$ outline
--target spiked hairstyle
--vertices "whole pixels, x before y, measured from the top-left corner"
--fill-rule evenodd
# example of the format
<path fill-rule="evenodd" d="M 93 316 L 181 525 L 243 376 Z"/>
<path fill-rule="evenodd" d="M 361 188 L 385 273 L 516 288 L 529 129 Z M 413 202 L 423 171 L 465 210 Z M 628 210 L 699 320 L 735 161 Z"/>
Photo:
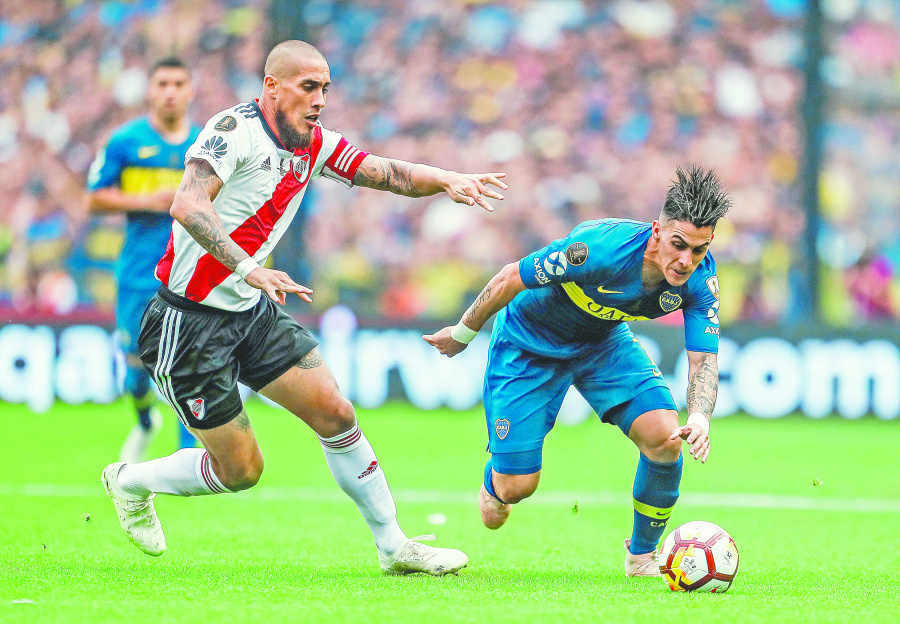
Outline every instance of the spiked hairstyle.
<path fill-rule="evenodd" d="M 687 174 L 681 167 L 676 169 L 677 180 L 673 182 L 666 194 L 662 214 L 666 221 L 675 220 L 689 223 L 698 228 L 716 225 L 717 221 L 725 215 L 732 205 L 732 201 L 723 188 L 721 182 L 712 170 L 707 171 L 695 164 Z"/>

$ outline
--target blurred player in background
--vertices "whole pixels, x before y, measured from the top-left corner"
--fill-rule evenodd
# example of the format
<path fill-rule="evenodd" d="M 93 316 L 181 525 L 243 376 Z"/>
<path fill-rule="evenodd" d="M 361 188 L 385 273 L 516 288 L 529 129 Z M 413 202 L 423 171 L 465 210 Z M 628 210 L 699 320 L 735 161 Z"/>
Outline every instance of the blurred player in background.
<path fill-rule="evenodd" d="M 457 202 L 493 210 L 484 197 L 503 198 L 486 184 L 506 188 L 497 174 L 463 174 L 376 156 L 357 149 L 338 133 L 325 129 L 319 122 L 330 83 L 329 65 L 315 47 L 300 41 L 287 41 L 276 46 L 266 59 L 264 85 L 259 100 L 241 104 L 213 116 L 188 152 L 186 170 L 170 212 L 176 219 L 170 244 L 155 272 L 163 284 L 145 312 L 139 339 L 141 358 L 171 405 L 204 445 L 205 449 L 183 449 L 167 457 L 143 463 L 112 463 L 103 470 L 102 481 L 119 514 L 120 523 L 131 540 L 146 553 L 160 556 L 167 546 L 151 499 L 155 492 L 186 496 L 234 492 L 255 486 L 263 470 L 263 458 L 236 387 L 239 380 L 289 410 L 315 430 L 334 478 L 359 508 L 374 537 L 381 569 L 390 573 L 453 574 L 468 563 L 467 555 L 457 550 L 431 547 L 406 536 L 397 523 L 395 504 L 373 449 L 357 424 L 355 412 L 320 355 L 314 338 L 278 306 L 290 292 L 309 302 L 311 290 L 294 282 L 287 273 L 261 267 L 294 217 L 311 178 L 326 177 L 349 188 L 354 184 L 414 197 L 446 193 Z"/>
<path fill-rule="evenodd" d="M 681 442 L 686 440 L 694 458 L 705 462 L 709 452 L 709 423 L 717 396 L 718 374 L 717 366 L 719 289 L 715 263 L 708 251 L 717 222 L 728 210 L 731 202 L 714 173 L 695 167 L 689 173 L 677 169 L 677 179 L 668 190 L 659 220 L 651 223 L 612 219 L 583 222 L 567 236 L 501 270 L 488 284 L 457 325 L 422 338 L 449 358 L 461 352 L 493 314 L 498 313 L 492 335 L 483 394 L 492 459 L 486 465 L 480 495 L 481 520 L 492 530 L 504 525 L 512 506 L 534 493 L 539 483 L 544 437 L 551 431 L 568 388 L 574 385 L 605 422 L 618 426 L 638 447 L 640 454 L 633 491 L 634 521 L 632 538 L 625 540 L 625 571 L 628 576 L 659 576 L 656 548 L 676 501 L 682 472 Z M 687 396 L 689 417 L 685 426 L 679 426 L 675 403 L 662 375 L 628 327 L 627 321 L 656 318 L 683 309 L 686 346 L 690 363 Z"/>
<path fill-rule="evenodd" d="M 125 241 L 115 271 L 117 281 L 116 334 L 126 362 L 125 390 L 132 396 L 139 420 L 129 433 L 120 452 L 120 460 L 128 462 L 143 461 L 149 444 L 162 426 L 162 417 L 156 405 L 156 394 L 137 351 L 137 340 L 143 311 L 158 289 L 159 283 L 154 274 L 155 266 L 165 252 L 172 228 L 172 220 L 169 211 L 184 170 L 185 153 L 199 134 L 200 128 L 190 124 L 186 113 L 193 94 L 190 70 L 180 58 L 168 57 L 158 61 L 150 68 L 146 93 L 149 114 L 117 128 L 91 166 L 88 182 L 90 208 L 97 212 L 120 212 L 126 215 Z M 179 423 L 180 447 L 194 447 L 195 438 Z"/>

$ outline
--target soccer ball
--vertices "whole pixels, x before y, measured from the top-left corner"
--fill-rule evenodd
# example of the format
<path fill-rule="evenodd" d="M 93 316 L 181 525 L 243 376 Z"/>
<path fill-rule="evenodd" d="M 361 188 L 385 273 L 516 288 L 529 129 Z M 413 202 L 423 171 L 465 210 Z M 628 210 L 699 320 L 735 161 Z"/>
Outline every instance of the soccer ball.
<path fill-rule="evenodd" d="M 693 521 L 681 525 L 672 531 L 663 542 L 660 554 L 660 571 L 673 591 L 694 591 L 718 593 L 725 592 L 731 585 L 738 569 L 739 557 L 735 542 L 726 531 L 717 525 L 706 521 Z"/>

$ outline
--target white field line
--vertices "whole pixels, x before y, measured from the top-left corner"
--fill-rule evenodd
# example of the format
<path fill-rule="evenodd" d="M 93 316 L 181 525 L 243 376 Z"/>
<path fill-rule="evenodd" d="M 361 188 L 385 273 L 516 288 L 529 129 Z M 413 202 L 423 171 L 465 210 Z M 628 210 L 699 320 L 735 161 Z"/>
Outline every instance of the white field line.
<path fill-rule="evenodd" d="M 679 500 L 679 507 L 724 507 L 872 513 L 900 513 L 900 499 L 864 498 L 844 498 L 767 494 L 709 493 L 683 493 Z M 573 505 L 577 500 L 578 506 L 607 506 L 630 505 L 631 492 L 593 491 L 549 491 L 537 493 L 527 501 L 528 505 L 556 506 Z M 240 493 L 237 497 L 246 500 L 314 502 L 336 502 L 349 500 L 337 486 L 329 488 L 297 488 L 264 486 Z M 103 496 L 101 485 L 83 485 L 34 484 L 14 485 L 0 483 L 0 496 L 93 498 Z M 477 491 L 458 491 L 393 489 L 395 501 L 402 503 L 441 504 L 477 504 Z"/>

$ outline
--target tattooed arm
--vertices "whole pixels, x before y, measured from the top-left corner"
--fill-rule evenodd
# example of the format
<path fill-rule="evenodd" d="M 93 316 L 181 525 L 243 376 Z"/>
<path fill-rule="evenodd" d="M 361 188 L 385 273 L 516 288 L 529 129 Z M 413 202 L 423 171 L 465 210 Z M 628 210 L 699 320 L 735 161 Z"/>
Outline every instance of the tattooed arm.
<path fill-rule="evenodd" d="M 465 313 L 460 321 L 466 327 L 477 332 L 481 329 L 488 319 L 512 301 L 514 297 L 525 289 L 519 270 L 519 262 L 507 264 L 491 279 L 480 294 Z M 422 336 L 424 340 L 436 348 L 443 354 L 452 357 L 465 349 L 467 345 L 459 342 L 451 337 L 451 331 L 454 327 L 446 327 L 435 334 Z"/>
<path fill-rule="evenodd" d="M 198 243 L 222 264 L 233 271 L 237 264 L 250 256 L 231 239 L 212 203 L 223 185 L 210 163 L 202 159 L 192 158 L 187 163 L 183 177 L 170 210 L 171 216 L 179 222 Z"/>
<path fill-rule="evenodd" d="M 689 414 L 701 414 L 706 418 L 707 422 L 711 419 L 717 396 L 718 384 L 718 373 L 717 354 L 700 352 L 688 351 L 689 365 L 689 371 L 687 395 L 687 406 Z M 696 422 L 675 428 L 669 439 L 680 437 L 691 445 L 690 454 L 705 463 L 710 449 L 708 430 Z"/>
<path fill-rule="evenodd" d="M 709 353 L 688 351 L 689 365 L 689 377 L 687 393 L 687 409 L 689 414 L 698 413 L 703 414 L 707 419 L 711 419 L 717 396 L 718 382 L 718 375 L 717 354 Z"/>
<path fill-rule="evenodd" d="M 471 205 L 477 204 L 489 211 L 494 210 L 484 197 L 502 200 L 503 195 L 487 187 L 487 183 L 505 190 L 508 186 L 498 179 L 504 177 L 506 173 L 462 174 L 427 165 L 380 157 L 369 153 L 362 161 L 353 178 L 353 184 L 360 186 L 387 191 L 410 197 L 420 197 L 433 195 L 445 191 L 456 202 Z"/>
<path fill-rule="evenodd" d="M 192 158 L 188 162 L 170 211 L 171 216 L 179 222 L 196 241 L 224 266 L 232 271 L 244 260 L 251 257 L 230 237 L 212 203 L 224 184 L 209 163 L 202 159 Z M 284 272 L 258 267 L 246 274 L 243 280 L 249 285 L 265 292 L 273 301 L 284 304 L 286 293 L 294 292 L 309 303 L 312 290 L 296 283 Z"/>

